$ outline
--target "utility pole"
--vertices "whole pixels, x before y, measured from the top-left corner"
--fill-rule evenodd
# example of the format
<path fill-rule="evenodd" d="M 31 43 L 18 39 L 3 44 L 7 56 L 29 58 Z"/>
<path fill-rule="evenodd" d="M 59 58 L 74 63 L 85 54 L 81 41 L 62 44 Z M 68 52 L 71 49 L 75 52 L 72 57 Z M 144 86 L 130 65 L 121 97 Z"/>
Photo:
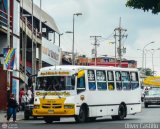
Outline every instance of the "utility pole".
<path fill-rule="evenodd" d="M 97 38 L 102 37 L 100 36 L 90 36 L 90 38 L 94 38 L 95 42 L 94 44 L 91 44 L 95 46 L 95 54 L 94 52 L 95 56 L 95 67 L 96 65 L 97 60 L 96 62 L 97 54 L 97 46 L 101 45 L 98 43 L 97 42 Z"/>
<path fill-rule="evenodd" d="M 119 61 L 120 61 L 119 65 L 121 68 L 122 56 L 122 50 L 124 50 L 125 48 L 122 49 L 122 39 L 125 37 L 127 37 L 127 35 L 123 34 L 123 31 L 125 33 L 127 30 L 121 27 L 121 16 L 119 22 L 119 27 L 114 29 L 115 33 L 115 38 L 116 36 L 120 39 L 118 39 L 119 43 L 118 51 Z M 116 30 L 118 33 L 118 35 L 116 35 Z"/>
<path fill-rule="evenodd" d="M 117 50 L 117 43 L 116 34 L 116 30 L 114 35 L 115 41 L 115 66 L 116 68 L 117 61 L 117 57 L 116 56 L 117 52 L 116 48 Z"/>

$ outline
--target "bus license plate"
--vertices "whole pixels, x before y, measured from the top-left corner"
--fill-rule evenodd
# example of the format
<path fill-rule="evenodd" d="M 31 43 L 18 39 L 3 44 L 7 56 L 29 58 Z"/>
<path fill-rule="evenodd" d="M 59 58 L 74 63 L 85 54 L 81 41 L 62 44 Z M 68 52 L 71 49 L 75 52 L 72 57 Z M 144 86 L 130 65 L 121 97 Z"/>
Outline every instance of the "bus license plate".
<path fill-rule="evenodd" d="M 54 113 L 54 111 L 52 110 L 48 110 L 48 113 Z"/>

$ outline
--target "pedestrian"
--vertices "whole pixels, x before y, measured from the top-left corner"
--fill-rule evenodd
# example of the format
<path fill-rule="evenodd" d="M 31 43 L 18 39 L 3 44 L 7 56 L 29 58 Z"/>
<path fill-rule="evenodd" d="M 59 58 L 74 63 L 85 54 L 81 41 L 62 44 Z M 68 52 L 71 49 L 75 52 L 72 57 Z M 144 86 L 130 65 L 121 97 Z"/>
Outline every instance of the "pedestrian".
<path fill-rule="evenodd" d="M 14 94 L 10 94 L 10 99 L 9 97 L 7 108 L 8 106 L 7 115 L 7 122 L 9 122 L 11 116 L 13 115 L 13 122 L 16 122 L 16 112 L 18 105 L 18 104 L 14 97 Z"/>
<path fill-rule="evenodd" d="M 27 92 L 27 93 L 29 100 L 29 102 L 32 97 L 32 88 L 30 87 Z"/>
<path fill-rule="evenodd" d="M 19 94 L 19 103 L 21 108 L 22 106 L 22 102 L 21 102 L 23 94 L 24 96 L 25 94 L 24 88 L 21 88 Z"/>
<path fill-rule="evenodd" d="M 29 100 L 27 93 L 26 93 L 22 96 L 21 101 L 22 107 L 22 111 L 24 111 L 27 104 L 28 104 Z"/>

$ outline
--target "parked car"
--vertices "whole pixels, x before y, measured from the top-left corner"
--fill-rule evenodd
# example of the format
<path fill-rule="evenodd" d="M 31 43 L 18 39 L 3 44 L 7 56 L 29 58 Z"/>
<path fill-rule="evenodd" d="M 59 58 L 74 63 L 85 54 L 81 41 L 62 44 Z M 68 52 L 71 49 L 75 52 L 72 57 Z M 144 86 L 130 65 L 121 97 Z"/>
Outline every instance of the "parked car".
<path fill-rule="evenodd" d="M 29 103 L 25 105 L 24 115 L 24 119 L 28 120 L 28 118 L 29 120 L 32 115 L 32 110 L 34 107 L 34 103 L 33 105 L 34 101 L 34 98 L 32 98 L 29 102 Z"/>
<path fill-rule="evenodd" d="M 160 105 L 160 87 L 151 87 L 147 90 L 145 90 L 144 103 L 145 108 L 147 108 L 149 104 L 150 105 Z"/>

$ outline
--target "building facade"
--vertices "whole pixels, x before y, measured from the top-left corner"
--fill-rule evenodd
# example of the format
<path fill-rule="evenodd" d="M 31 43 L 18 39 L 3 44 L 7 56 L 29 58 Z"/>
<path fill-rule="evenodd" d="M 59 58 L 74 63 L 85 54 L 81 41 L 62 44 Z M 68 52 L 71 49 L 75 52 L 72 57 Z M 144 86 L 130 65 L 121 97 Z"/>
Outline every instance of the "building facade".
<path fill-rule="evenodd" d="M 59 65 L 61 62 L 61 48 L 55 45 L 60 41 L 60 33 L 56 24 L 53 18 L 44 11 L 38 6 L 36 5 L 30 0 L 0 0 L 0 101 L 0 110 L 4 110 L 6 107 L 7 93 L 12 93 L 16 95 L 17 102 L 19 99 L 19 92 L 20 88 L 24 88 L 27 90 L 29 84 L 27 80 L 31 75 L 36 74 L 41 67 L 53 65 Z M 5 57 L 3 52 L 5 48 L 14 48 L 15 50 L 14 62 L 14 66 L 12 70 L 5 70 L 4 67 L 5 61 Z M 10 24 L 8 24 L 8 15 L 10 15 Z M 8 3 L 11 6 L 8 10 Z"/>

